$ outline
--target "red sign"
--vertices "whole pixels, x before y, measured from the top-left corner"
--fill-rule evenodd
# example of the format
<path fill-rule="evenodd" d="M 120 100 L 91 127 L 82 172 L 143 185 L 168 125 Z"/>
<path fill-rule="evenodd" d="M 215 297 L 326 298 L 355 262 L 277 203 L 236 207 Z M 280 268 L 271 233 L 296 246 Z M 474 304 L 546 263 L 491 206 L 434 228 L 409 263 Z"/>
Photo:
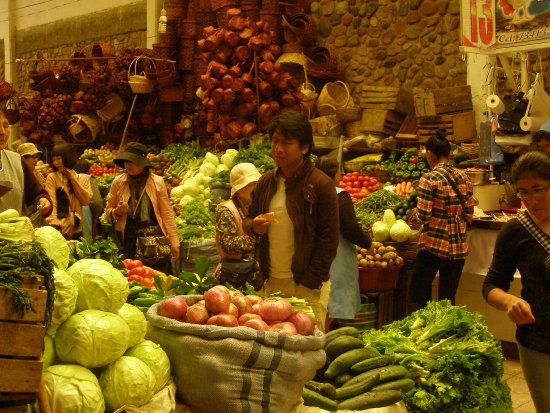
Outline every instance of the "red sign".
<path fill-rule="evenodd" d="M 462 0 L 461 6 L 462 36 L 462 45 L 467 46 L 481 48 L 494 48 L 496 44 L 496 25 L 495 0 Z"/>

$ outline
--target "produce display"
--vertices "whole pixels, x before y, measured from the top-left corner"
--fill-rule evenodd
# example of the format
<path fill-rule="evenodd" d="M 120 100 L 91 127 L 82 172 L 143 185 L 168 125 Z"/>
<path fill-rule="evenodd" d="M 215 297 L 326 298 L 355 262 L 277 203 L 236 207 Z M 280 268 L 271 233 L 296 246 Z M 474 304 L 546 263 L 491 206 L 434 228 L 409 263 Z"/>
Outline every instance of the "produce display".
<path fill-rule="evenodd" d="M 372 233 L 375 241 L 381 242 L 390 240 L 397 242 L 404 242 L 408 240 L 412 233 L 411 229 L 403 219 L 397 219 L 392 209 L 386 209 L 386 210 L 381 221 L 376 221 L 372 227 Z M 400 207 L 399 211 L 401 211 Z"/>
<path fill-rule="evenodd" d="M 378 189 L 370 194 L 361 201 L 355 204 L 355 210 L 358 222 L 364 231 L 370 233 L 372 226 L 384 213 L 385 209 L 393 209 L 403 201 L 403 198 L 385 189 Z"/>
<path fill-rule="evenodd" d="M 351 172 L 342 176 L 339 187 L 349 192 L 354 203 L 357 203 L 374 191 L 381 188 L 381 185 L 376 178 L 370 176 L 358 174 L 360 172 Z"/>
<path fill-rule="evenodd" d="M 404 197 L 408 197 L 409 196 L 415 192 L 419 182 L 418 183 L 418 180 L 414 181 L 403 181 L 396 184 L 393 190 L 393 192 Z"/>
<path fill-rule="evenodd" d="M 451 305 L 449 300 L 429 302 L 426 307 L 401 320 L 395 321 L 379 330 L 370 330 L 362 336 L 364 344 L 375 348 L 383 355 L 389 357 L 392 363 L 397 364 L 409 370 L 408 376 L 416 381 L 414 387 L 407 392 L 404 401 L 409 412 L 438 412 L 445 413 L 482 411 L 492 413 L 512 412 L 512 404 L 509 387 L 503 379 L 503 356 L 501 347 L 488 330 L 482 315 L 476 312 L 468 312 L 465 307 Z"/>
<path fill-rule="evenodd" d="M 384 246 L 381 242 L 374 241 L 372 244 L 373 249 L 371 254 L 365 249 L 356 246 L 358 263 L 359 267 L 368 268 L 386 268 L 400 265 L 404 262 L 402 257 L 397 254 L 395 247 L 391 246 Z"/>
<path fill-rule="evenodd" d="M 426 159 L 426 153 L 419 153 L 418 148 L 414 147 L 407 150 L 395 165 L 393 174 L 396 178 L 418 180 L 425 173 L 429 172 L 430 168 Z"/>
<path fill-rule="evenodd" d="M 343 327 L 326 333 L 325 351 L 327 355 L 327 361 L 324 367 L 318 371 L 314 381 L 307 382 L 303 390 L 304 405 L 319 407 L 328 411 L 345 410 L 362 410 L 393 405 L 403 399 L 405 394 L 414 387 L 414 381 L 406 377 L 409 372 L 405 367 L 393 363 L 390 357 L 383 355 L 375 348 L 364 344 L 356 327 Z"/>

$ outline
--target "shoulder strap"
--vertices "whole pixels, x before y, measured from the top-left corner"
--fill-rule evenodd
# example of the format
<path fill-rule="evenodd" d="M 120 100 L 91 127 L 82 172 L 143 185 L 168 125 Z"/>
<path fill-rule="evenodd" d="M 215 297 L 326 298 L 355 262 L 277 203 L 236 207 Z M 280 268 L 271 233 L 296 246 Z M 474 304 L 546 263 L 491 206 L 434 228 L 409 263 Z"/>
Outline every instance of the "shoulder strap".
<path fill-rule="evenodd" d="M 463 196 L 455 182 L 451 179 L 450 179 L 446 173 L 441 174 L 443 175 L 446 180 L 450 185 L 457 196 L 462 207 L 464 212 L 466 208 L 466 201 Z"/>
<path fill-rule="evenodd" d="M 549 254 L 550 252 L 550 237 L 539 228 L 535 223 L 527 212 L 528 211 L 524 211 L 524 212 L 518 215 L 517 217 L 519 221 L 524 227 L 535 239 Z"/>

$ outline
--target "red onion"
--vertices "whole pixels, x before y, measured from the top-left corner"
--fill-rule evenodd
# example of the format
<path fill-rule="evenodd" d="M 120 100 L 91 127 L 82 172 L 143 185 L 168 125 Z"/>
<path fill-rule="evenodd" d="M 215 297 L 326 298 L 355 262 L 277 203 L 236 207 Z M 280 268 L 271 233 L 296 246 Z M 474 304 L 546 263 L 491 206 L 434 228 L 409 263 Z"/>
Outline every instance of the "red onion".
<path fill-rule="evenodd" d="M 236 306 L 232 303 L 230 303 L 229 308 L 228 310 L 222 313 L 218 313 L 221 314 L 228 314 L 232 315 L 236 318 L 240 317 L 239 316 L 239 312 Z"/>
<path fill-rule="evenodd" d="M 267 322 L 283 321 L 287 319 L 292 313 L 292 307 L 290 303 L 286 300 L 282 298 L 278 297 L 269 297 L 260 304 L 260 310 L 259 315 Z"/>
<path fill-rule="evenodd" d="M 231 298 L 231 303 L 235 305 L 238 310 L 239 316 L 244 314 L 250 312 L 252 308 L 248 301 L 246 299 L 244 295 L 239 293 L 240 294 L 234 294 Z"/>
<path fill-rule="evenodd" d="M 238 322 L 237 318 L 232 315 L 226 314 L 218 314 L 220 315 L 215 315 L 211 317 L 207 320 L 207 325 L 214 325 L 228 327 L 236 327 L 238 326 Z"/>
<path fill-rule="evenodd" d="M 296 326 L 297 333 L 306 336 L 312 334 L 315 325 L 309 314 L 301 310 L 294 313 L 289 317 L 287 321 L 292 323 Z"/>
<path fill-rule="evenodd" d="M 256 295 L 246 295 L 245 297 L 251 305 L 257 304 L 261 304 L 263 301 L 264 300 L 260 297 Z"/>
<path fill-rule="evenodd" d="M 256 330 L 266 331 L 270 331 L 270 328 L 263 320 L 259 319 L 250 319 L 243 324 L 244 326 L 252 328 Z"/>
<path fill-rule="evenodd" d="M 196 303 L 190 307 L 187 311 L 186 318 L 186 322 L 196 324 L 205 324 L 210 317 L 208 312 L 206 308 L 203 304 Z"/>
<path fill-rule="evenodd" d="M 239 324 L 239 325 L 243 325 L 245 323 L 250 320 L 259 320 L 263 321 L 261 317 L 259 315 L 252 313 L 247 313 L 242 315 L 238 318 Z"/>
<path fill-rule="evenodd" d="M 226 287 L 222 287 L 226 289 L 224 291 L 220 286 L 216 286 L 207 291 L 204 295 L 206 308 L 210 311 L 216 314 L 219 313 L 226 313 L 229 309 L 230 303 L 230 299 L 229 292 Z"/>
<path fill-rule="evenodd" d="M 181 297 L 173 297 L 165 299 L 161 302 L 158 312 L 159 315 L 181 321 L 185 320 L 186 314 L 188 310 L 186 301 Z"/>
<path fill-rule="evenodd" d="M 260 313 L 260 304 L 256 304 L 252 305 L 251 313 L 259 315 Z"/>
<path fill-rule="evenodd" d="M 280 322 L 282 323 L 277 323 L 270 325 L 270 331 L 282 333 L 284 333 L 290 336 L 298 334 L 296 328 L 294 324 L 290 322 Z"/>

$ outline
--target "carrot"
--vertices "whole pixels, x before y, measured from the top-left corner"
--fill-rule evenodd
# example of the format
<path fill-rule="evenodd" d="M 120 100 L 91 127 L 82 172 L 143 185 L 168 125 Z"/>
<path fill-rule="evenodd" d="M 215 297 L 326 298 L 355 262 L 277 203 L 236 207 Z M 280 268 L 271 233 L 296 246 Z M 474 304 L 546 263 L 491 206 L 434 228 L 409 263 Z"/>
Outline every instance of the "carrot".
<path fill-rule="evenodd" d="M 412 182 L 410 181 L 408 181 L 405 188 L 405 191 L 407 194 L 411 192 L 412 188 Z"/>
<path fill-rule="evenodd" d="M 394 192 L 399 195 L 401 188 L 401 181 L 400 183 L 396 184 L 395 189 L 394 187 Z"/>

